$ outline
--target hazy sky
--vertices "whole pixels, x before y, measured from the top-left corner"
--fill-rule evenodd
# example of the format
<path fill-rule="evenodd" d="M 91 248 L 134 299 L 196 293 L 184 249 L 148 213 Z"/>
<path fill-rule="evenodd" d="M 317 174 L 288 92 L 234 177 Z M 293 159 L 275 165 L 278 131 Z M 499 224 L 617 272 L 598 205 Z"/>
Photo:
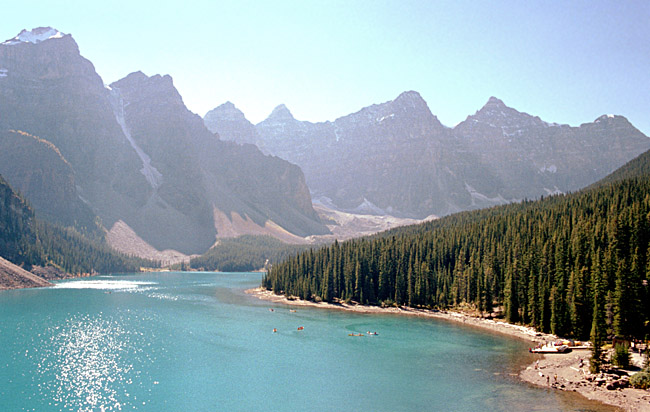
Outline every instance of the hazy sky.
<path fill-rule="evenodd" d="M 578 125 L 609 113 L 624 115 L 643 132 L 650 135 L 650 1 L 409 1 L 405 0 L 385 1 L 167 1 L 7 1 L 2 7 L 1 39 L 13 38 L 21 29 L 49 25 L 74 36 L 83 56 L 92 61 L 106 84 L 139 70 L 149 75 L 170 73 L 188 108 L 202 116 L 210 109 L 230 100 L 255 124 L 265 118 L 277 104 L 285 103 L 297 119 L 313 121 L 333 120 L 372 104 L 392 100 L 405 90 L 417 90 L 443 123 L 451 127 L 483 106 L 490 96 L 500 97 L 509 106 L 541 117 L 545 121 Z"/>

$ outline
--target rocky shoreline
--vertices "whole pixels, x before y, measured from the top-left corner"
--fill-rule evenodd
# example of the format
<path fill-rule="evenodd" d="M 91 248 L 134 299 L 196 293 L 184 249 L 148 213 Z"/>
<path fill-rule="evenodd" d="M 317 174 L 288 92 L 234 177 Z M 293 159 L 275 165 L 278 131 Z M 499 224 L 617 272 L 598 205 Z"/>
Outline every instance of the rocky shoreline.
<path fill-rule="evenodd" d="M 5 290 L 25 288 L 51 286 L 51 283 L 44 279 L 32 273 L 31 273 L 1 257 L 0 258 L 0 290 Z"/>
<path fill-rule="evenodd" d="M 537 386 L 560 390 L 576 392 L 589 399 L 617 407 L 627 411 L 650 411 L 650 391 L 633 388 L 629 387 L 629 378 L 625 372 L 614 370 L 597 374 L 590 374 L 589 369 L 590 350 L 575 350 L 571 353 L 539 355 L 539 359 L 520 373 L 520 378 L 525 381 Z"/>
<path fill-rule="evenodd" d="M 559 354 L 539 355 L 537 360 L 520 373 L 519 379 L 537 386 L 566 391 L 576 392 L 589 399 L 620 408 L 627 411 L 650 411 L 650 391 L 625 387 L 626 378 L 614 373 L 606 373 L 594 375 L 589 373 L 589 365 L 590 349 L 579 349 L 569 353 Z M 468 315 L 460 312 L 431 310 L 402 307 L 387 307 L 369 306 L 341 303 L 314 302 L 288 298 L 284 296 L 277 295 L 263 288 L 248 289 L 246 293 L 261 299 L 277 303 L 298 306 L 306 306 L 327 309 L 351 311 L 361 313 L 392 313 L 402 315 L 436 318 L 457 322 L 504 334 L 538 344 L 557 340 L 558 336 L 536 332 L 533 328 Z"/>

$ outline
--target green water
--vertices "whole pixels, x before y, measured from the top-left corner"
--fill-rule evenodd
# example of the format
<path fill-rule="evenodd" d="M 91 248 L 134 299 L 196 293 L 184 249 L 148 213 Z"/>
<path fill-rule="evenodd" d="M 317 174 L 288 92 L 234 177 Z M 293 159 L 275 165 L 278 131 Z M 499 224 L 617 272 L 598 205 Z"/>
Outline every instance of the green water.
<path fill-rule="evenodd" d="M 442 321 L 387 315 L 371 315 L 269 304 L 244 294 L 243 290 L 259 285 L 260 273 L 162 273 L 107 276 L 60 282 L 53 288 L 0 292 L 0 411 L 323 411 L 342 410 L 392 411 L 571 410 L 607 410 L 574 395 L 530 387 L 511 376 L 520 369 L 527 343 Z M 378 331 L 378 336 L 348 337 L 348 333 Z"/>

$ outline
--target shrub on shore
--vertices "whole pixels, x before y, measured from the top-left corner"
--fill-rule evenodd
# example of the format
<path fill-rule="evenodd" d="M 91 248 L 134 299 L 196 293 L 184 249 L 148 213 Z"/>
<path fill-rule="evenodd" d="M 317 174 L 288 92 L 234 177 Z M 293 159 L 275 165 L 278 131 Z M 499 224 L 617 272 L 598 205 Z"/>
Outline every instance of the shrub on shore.
<path fill-rule="evenodd" d="M 621 368 L 626 368 L 629 366 L 630 358 L 629 350 L 627 346 L 623 345 L 615 345 L 614 352 L 611 359 L 613 364 Z"/>
<path fill-rule="evenodd" d="M 650 389 L 650 372 L 645 371 L 634 374 L 630 379 L 630 383 L 632 387 L 639 389 Z"/>

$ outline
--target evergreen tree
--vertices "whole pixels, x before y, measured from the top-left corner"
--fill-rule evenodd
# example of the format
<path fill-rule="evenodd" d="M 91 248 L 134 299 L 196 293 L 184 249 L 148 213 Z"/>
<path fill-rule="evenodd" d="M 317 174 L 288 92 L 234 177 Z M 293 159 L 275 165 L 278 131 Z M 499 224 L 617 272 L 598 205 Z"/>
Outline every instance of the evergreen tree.
<path fill-rule="evenodd" d="M 606 334 L 606 330 L 603 293 L 602 286 L 602 274 L 600 270 L 600 259 L 598 259 L 595 265 L 594 271 L 592 274 L 593 284 L 592 288 L 594 297 L 593 306 L 592 326 L 591 327 L 590 338 L 592 346 L 592 354 L 590 362 L 590 368 L 592 373 L 599 373 L 602 362 L 602 347 Z"/>

